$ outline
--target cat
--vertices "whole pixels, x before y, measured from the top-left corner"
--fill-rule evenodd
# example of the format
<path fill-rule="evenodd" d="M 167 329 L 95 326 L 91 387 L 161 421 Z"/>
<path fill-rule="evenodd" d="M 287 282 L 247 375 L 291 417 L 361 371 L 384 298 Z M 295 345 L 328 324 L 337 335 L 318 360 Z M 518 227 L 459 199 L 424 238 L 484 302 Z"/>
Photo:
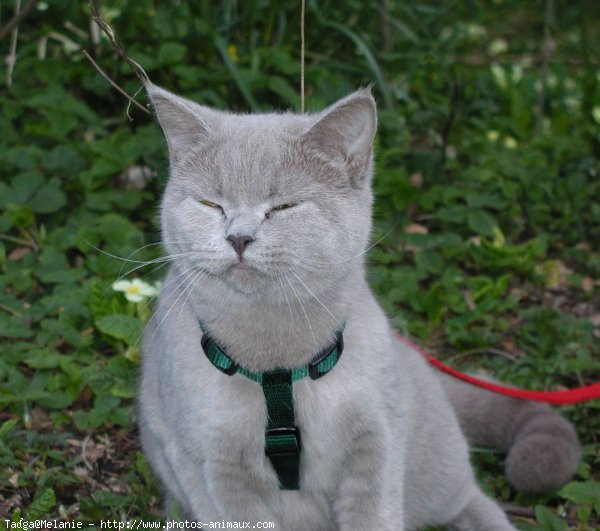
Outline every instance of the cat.
<path fill-rule="evenodd" d="M 373 144 L 377 125 L 376 104 L 369 89 L 358 90 L 317 114 L 278 113 L 241 115 L 210 109 L 148 83 L 146 87 L 169 146 L 170 174 L 161 207 L 163 245 L 173 259 L 154 315 L 145 332 L 139 402 L 139 424 L 143 449 L 166 491 L 167 512 L 175 506 L 184 520 L 271 522 L 284 531 L 408 530 L 436 524 L 462 530 L 513 530 L 500 506 L 483 494 L 473 478 L 465 435 L 474 443 L 492 444 L 508 451 L 507 472 L 515 485 L 528 490 L 556 488 L 573 474 L 581 453 L 573 427 L 547 406 L 499 397 L 434 373 L 419 353 L 397 339 L 365 279 L 365 255 L 371 231 Z M 269 402 L 267 386 L 293 369 L 315 371 L 315 355 L 329 352 L 326 370 L 285 384 L 294 395 Z M 294 425 L 279 432 L 294 448 L 274 457 L 265 431 L 280 413 L 281 401 L 289 405 Z M 299 458 L 299 470 L 287 478 L 275 459 Z"/>

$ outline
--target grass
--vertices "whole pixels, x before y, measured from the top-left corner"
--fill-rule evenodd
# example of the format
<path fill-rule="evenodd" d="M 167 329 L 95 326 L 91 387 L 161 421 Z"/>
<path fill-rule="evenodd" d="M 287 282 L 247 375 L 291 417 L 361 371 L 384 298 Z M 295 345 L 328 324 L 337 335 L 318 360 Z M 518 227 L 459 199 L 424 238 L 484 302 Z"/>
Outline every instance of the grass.
<path fill-rule="evenodd" d="M 377 163 L 374 247 L 369 256 L 370 281 L 396 326 L 457 367 L 483 371 L 526 388 L 559 389 L 600 380 L 600 84 L 599 13 L 596 4 L 549 1 L 532 6 L 517 1 L 465 2 L 307 2 L 307 109 L 318 109 L 359 86 L 372 83 L 380 106 Z M 38 5 L 20 25 L 12 86 L 1 88 L 0 163 L 0 514 L 10 519 L 51 517 L 96 523 L 101 519 L 161 519 L 160 495 L 138 445 L 133 404 L 139 363 L 139 334 L 151 311 L 151 302 L 130 303 L 110 286 L 121 275 L 156 283 L 165 269 L 110 257 L 149 261 L 160 257 L 156 206 L 167 175 L 166 152 L 157 124 L 133 106 L 126 116 L 126 103 L 80 54 L 85 47 L 114 80 L 132 95 L 140 88 L 135 76 L 113 53 L 108 42 L 89 33 L 89 14 L 81 3 L 59 1 Z M 276 1 L 180 3 L 102 1 L 102 12 L 135 60 L 142 64 L 154 82 L 214 107 L 238 110 L 299 108 L 299 3 Z M 513 492 L 502 475 L 502 455 L 479 448 L 472 455 L 485 490 L 509 506 L 520 529 L 595 529 L 600 525 L 600 402 L 561 408 L 576 425 L 585 450 L 577 477 L 560 491 L 539 497 Z M 2 26 L 12 14 L 7 7 L 0 12 Z M 10 38 L 0 43 L 6 56 Z"/>

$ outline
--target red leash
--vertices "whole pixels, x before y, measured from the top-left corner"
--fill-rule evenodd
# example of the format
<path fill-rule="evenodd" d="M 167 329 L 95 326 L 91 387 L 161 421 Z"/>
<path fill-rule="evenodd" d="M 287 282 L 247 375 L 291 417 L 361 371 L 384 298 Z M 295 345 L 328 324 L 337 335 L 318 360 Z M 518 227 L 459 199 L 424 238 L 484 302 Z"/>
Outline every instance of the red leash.
<path fill-rule="evenodd" d="M 438 369 L 456 378 L 493 392 L 504 395 L 521 399 L 550 403 L 556 405 L 561 405 L 577 403 L 596 399 L 600 399 L 600 383 L 597 383 L 568 390 L 556 391 L 543 391 L 527 390 L 510 387 L 495 383 L 485 381 L 461 372 L 450 367 L 434 357 L 422 348 L 412 342 L 395 331 L 396 336 L 402 341 L 422 354 L 429 363 Z"/>

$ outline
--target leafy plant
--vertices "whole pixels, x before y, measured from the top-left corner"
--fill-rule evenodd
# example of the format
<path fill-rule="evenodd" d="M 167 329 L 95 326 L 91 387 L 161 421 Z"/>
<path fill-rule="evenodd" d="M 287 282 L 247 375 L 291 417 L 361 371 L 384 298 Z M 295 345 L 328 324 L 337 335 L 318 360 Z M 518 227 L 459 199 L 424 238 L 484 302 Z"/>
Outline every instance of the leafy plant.
<path fill-rule="evenodd" d="M 600 206 L 600 92 L 597 9 L 580 3 L 544 2 L 555 16 L 544 19 L 537 6 L 512 0 L 483 3 L 332 2 L 307 1 L 306 56 L 307 109 L 318 109 L 359 86 L 373 83 L 379 106 L 374 247 L 369 254 L 371 283 L 396 326 L 455 364 L 482 368 L 518 385 L 534 388 L 566 387 L 599 380 Z M 134 302 L 112 287 L 117 280 L 139 279 L 154 288 L 162 275 L 156 205 L 167 176 L 166 151 L 159 129 L 150 117 L 122 98 L 80 54 L 85 48 L 113 80 L 131 95 L 139 92 L 139 82 L 103 36 L 90 30 L 90 14 L 84 2 L 39 2 L 19 24 L 16 61 L 5 69 L 0 98 L 0 405 L 0 512 L 14 519 L 48 516 L 93 523 L 102 518 L 160 518 L 159 495 L 135 437 L 133 400 L 139 360 L 139 336 L 151 313 L 150 298 Z M 299 5 L 290 1 L 165 2 L 105 0 L 101 11 L 129 52 L 156 83 L 211 106 L 246 111 L 299 108 Z M 578 478 L 554 495 L 527 498 L 512 492 L 501 475 L 501 457 L 486 450 L 474 454 L 485 488 L 504 501 L 535 507 L 529 517 L 518 521 L 522 529 L 586 529 L 598 526 L 600 405 L 593 403 L 564 409 L 578 427 L 585 453 Z M 542 61 L 548 34 L 554 45 L 548 62 Z M 10 5 L 0 11 L 2 25 L 13 15 Z M 11 38 L 1 41 L 4 56 L 11 56 Z"/>

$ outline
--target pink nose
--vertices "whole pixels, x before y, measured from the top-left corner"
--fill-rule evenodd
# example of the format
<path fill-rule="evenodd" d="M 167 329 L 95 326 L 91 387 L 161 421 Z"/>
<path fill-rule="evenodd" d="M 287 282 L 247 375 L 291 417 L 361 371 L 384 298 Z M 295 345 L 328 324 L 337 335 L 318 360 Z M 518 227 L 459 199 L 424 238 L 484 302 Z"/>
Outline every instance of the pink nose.
<path fill-rule="evenodd" d="M 231 243 L 231 244 L 235 250 L 241 260 L 244 251 L 247 245 L 255 239 L 248 235 L 230 235 L 225 238 Z"/>

